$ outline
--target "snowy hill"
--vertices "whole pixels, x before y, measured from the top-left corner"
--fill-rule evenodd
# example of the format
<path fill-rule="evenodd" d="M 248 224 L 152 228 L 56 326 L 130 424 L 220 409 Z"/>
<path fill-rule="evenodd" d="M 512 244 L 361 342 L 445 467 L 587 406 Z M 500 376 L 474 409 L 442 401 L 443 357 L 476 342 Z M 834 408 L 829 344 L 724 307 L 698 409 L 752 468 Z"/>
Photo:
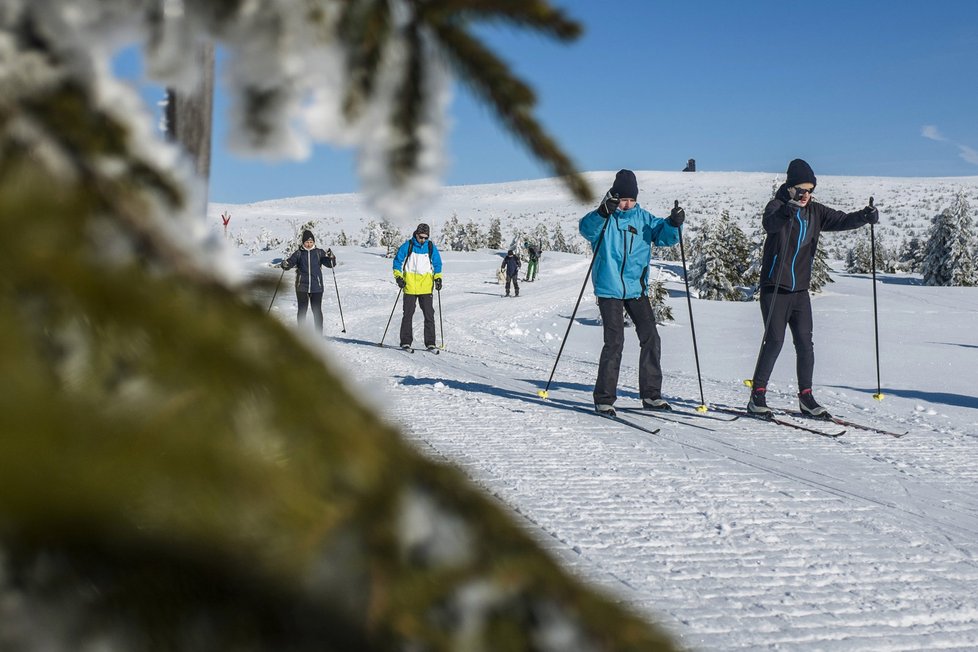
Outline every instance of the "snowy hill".
<path fill-rule="evenodd" d="M 400 315 L 389 261 L 378 248 L 334 247 L 340 264 L 335 273 L 346 329 L 343 335 L 332 286 L 325 296 L 327 338 L 300 333 L 347 377 L 357 393 L 402 428 L 407 438 L 432 457 L 449 460 L 503 504 L 567 567 L 663 625 L 690 649 L 885 650 L 978 650 L 978 398 L 976 394 L 978 289 L 923 287 L 913 275 L 881 275 L 877 284 L 883 400 L 877 402 L 872 287 L 869 277 L 835 272 L 836 282 L 815 299 L 816 395 L 834 414 L 907 434 L 901 438 L 850 428 L 839 440 L 743 418 L 729 423 L 687 415 L 701 400 L 683 283 L 677 274 L 667 277 L 675 323 L 661 327 L 665 396 L 686 412 L 666 421 L 643 415 L 625 415 L 636 423 L 661 430 L 656 436 L 587 413 L 601 344 L 597 308 L 586 292 L 545 402 L 536 396 L 547 381 L 590 260 L 584 256 L 549 252 L 536 283 L 523 283 L 520 298 L 503 298 L 494 277 L 499 252 L 445 252 L 445 286 L 439 298 L 444 354 L 412 353 L 377 347 L 392 309 L 396 308 L 386 343 L 395 344 Z M 709 405 L 743 405 L 760 339 L 761 322 L 757 304 L 692 300 L 704 396 Z M 487 223 L 490 215 L 507 216 L 513 229 L 544 219 L 559 220 L 570 233 L 582 212 L 552 180 L 497 185 L 447 188 L 424 217 L 436 228 L 453 213 Z M 642 204 L 656 212 L 682 197 L 691 217 L 727 206 L 735 216 L 751 220 L 769 195 L 774 174 L 639 172 Z M 822 202 L 857 209 L 873 193 L 886 220 L 923 225 L 959 187 L 975 197 L 978 179 L 881 179 L 828 177 L 818 180 Z M 255 238 L 260 231 L 287 241 L 298 224 L 317 218 L 323 231 L 356 233 L 371 214 L 354 195 L 276 200 L 243 206 L 211 205 L 212 218 L 229 209 L 235 238 Z M 771 380 L 772 406 L 794 408 L 794 351 L 787 344 Z M 637 405 L 637 338 L 627 333 L 618 406 Z M 241 245 L 236 253 L 246 273 L 276 280 L 282 273 L 269 265 L 282 254 Z M 294 324 L 296 303 L 288 271 L 271 309 L 284 323 Z M 593 173 L 592 178 L 610 180 L 612 173 Z"/>
<path fill-rule="evenodd" d="M 498 184 L 446 187 L 412 223 L 398 225 L 406 237 L 418 222 L 429 222 L 435 235 L 454 214 L 463 222 L 472 221 L 485 228 L 494 216 L 501 219 L 505 244 L 515 228 L 530 230 L 537 224 L 561 225 L 566 233 L 576 233 L 576 222 L 582 214 L 594 207 L 572 200 L 556 178 Z M 964 192 L 972 206 L 978 206 L 978 177 L 931 178 L 845 177 L 820 176 L 815 200 L 843 210 L 856 210 L 866 205 L 869 196 L 874 196 L 882 217 L 877 232 L 885 243 L 896 246 L 906 234 L 923 235 L 932 217 L 949 206 L 956 192 Z M 772 186 L 785 181 L 782 173 L 702 172 L 695 173 L 639 171 L 640 204 L 655 214 L 664 216 L 677 198 L 687 210 L 689 229 L 695 230 L 699 221 L 719 215 L 725 209 L 748 233 L 756 226 L 757 217 L 772 193 Z M 379 221 L 384 217 L 371 210 L 358 194 L 344 194 L 270 200 L 246 205 L 211 204 L 209 218 L 219 226 L 219 215 L 226 210 L 231 213 L 230 233 L 251 242 L 272 222 L 285 221 L 297 227 L 311 219 L 322 240 L 331 241 L 342 231 L 355 238 L 370 219 Z M 596 192 L 603 193 L 614 179 L 615 170 L 585 174 Z M 823 236 L 828 246 L 846 237 L 828 233 Z"/>

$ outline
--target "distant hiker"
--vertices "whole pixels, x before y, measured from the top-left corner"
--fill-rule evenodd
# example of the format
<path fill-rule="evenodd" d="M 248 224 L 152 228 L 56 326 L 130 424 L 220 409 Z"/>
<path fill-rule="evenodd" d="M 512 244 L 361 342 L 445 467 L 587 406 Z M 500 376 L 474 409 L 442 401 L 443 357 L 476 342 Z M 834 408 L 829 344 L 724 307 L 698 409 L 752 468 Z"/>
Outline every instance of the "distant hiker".
<path fill-rule="evenodd" d="M 528 266 L 526 276 L 524 280 L 528 282 L 534 282 L 537 271 L 539 256 L 538 250 L 532 245 L 528 245 Z"/>
<path fill-rule="evenodd" d="M 432 294 L 434 289 L 440 291 L 442 287 L 442 260 L 438 249 L 430 240 L 430 230 L 428 224 L 420 223 L 409 240 L 400 246 L 393 260 L 393 273 L 396 283 L 403 291 L 403 313 L 400 331 L 400 347 L 406 349 L 411 349 L 413 341 L 413 321 L 416 305 L 420 304 L 424 319 L 424 343 L 427 349 L 435 350 L 436 334 Z"/>
<path fill-rule="evenodd" d="M 686 167 L 681 171 L 686 172 L 696 172 L 696 166 L 695 159 L 688 159 Z"/>
<path fill-rule="evenodd" d="M 322 302 L 324 287 L 322 267 L 332 268 L 336 267 L 336 258 L 331 249 L 323 250 L 316 247 L 313 232 L 305 229 L 302 233 L 302 246 L 280 264 L 283 270 L 296 268 L 296 278 L 295 283 L 298 306 L 297 323 L 301 326 L 311 303 L 316 332 L 321 335 L 323 331 L 323 321 Z"/>
<path fill-rule="evenodd" d="M 876 224 L 879 219 L 878 210 L 871 205 L 850 214 L 829 208 L 813 200 L 812 195 L 816 186 L 816 177 L 808 162 L 796 158 L 788 165 L 786 182 L 782 184 L 763 212 L 762 223 L 766 236 L 763 248 L 760 304 L 764 327 L 761 347 L 752 380 L 752 389 L 747 409 L 751 414 L 772 415 L 766 401 L 768 382 L 783 344 L 786 325 L 791 329 L 797 358 L 796 367 L 801 411 L 812 416 L 827 417 L 829 413 L 813 398 L 812 385 L 814 362 L 812 309 L 808 290 L 820 232 L 851 230 L 867 224 Z"/>
<path fill-rule="evenodd" d="M 515 254 L 513 250 L 509 250 L 501 265 L 500 269 L 505 270 L 506 275 L 505 296 L 510 296 L 510 285 L 512 282 L 515 292 L 515 296 L 519 296 L 518 276 L 521 263 L 519 257 Z"/>
<path fill-rule="evenodd" d="M 613 416 L 624 338 L 624 315 L 626 311 L 635 324 L 640 344 L 639 369 L 639 389 L 644 408 L 656 410 L 667 410 L 672 408 L 661 396 L 662 373 L 660 364 L 661 348 L 654 315 L 647 296 L 648 272 L 652 246 L 672 246 L 679 242 L 681 227 L 685 219 L 684 210 L 677 205 L 666 219 L 656 217 L 637 204 L 638 187 L 635 173 L 624 168 L 617 173 L 614 183 L 596 210 L 589 213 L 580 220 L 579 231 L 591 244 L 595 258 L 592 275 L 592 282 L 603 324 L 604 340 L 593 396 L 596 411 Z"/>

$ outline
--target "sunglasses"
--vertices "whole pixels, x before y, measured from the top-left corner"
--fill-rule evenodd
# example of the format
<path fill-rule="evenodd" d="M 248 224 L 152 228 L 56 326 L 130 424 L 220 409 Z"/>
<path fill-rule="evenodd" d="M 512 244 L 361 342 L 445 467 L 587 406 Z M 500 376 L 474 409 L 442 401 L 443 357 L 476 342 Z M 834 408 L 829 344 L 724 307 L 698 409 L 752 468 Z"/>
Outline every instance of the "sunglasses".
<path fill-rule="evenodd" d="M 428 237 L 429 236 L 420 234 L 416 236 L 419 241 L 420 241 L 428 239 Z"/>
<path fill-rule="evenodd" d="M 813 194 L 813 189 L 802 188 L 795 185 L 794 189 L 795 193 L 800 196 L 801 195 L 806 194 L 806 193 L 810 195 Z"/>

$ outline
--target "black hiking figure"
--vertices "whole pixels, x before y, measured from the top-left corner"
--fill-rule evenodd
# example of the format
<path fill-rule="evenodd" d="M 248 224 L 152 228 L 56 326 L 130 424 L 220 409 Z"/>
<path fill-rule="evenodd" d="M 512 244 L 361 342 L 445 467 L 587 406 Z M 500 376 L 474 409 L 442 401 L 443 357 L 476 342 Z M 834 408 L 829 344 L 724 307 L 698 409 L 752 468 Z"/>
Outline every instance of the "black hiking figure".
<path fill-rule="evenodd" d="M 509 250 L 499 269 L 505 269 L 506 277 L 505 296 L 510 296 L 510 284 L 512 283 L 515 292 L 515 296 L 519 296 L 518 274 L 521 266 L 521 262 L 518 256 L 516 256 L 513 250 Z"/>

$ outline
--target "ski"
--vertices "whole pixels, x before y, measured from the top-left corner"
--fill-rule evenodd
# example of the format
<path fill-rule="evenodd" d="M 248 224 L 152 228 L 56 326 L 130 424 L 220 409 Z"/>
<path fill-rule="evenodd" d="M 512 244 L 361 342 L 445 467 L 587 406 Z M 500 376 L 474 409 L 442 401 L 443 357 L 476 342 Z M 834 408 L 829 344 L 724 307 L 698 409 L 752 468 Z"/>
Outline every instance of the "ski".
<path fill-rule="evenodd" d="M 829 432 L 820 429 L 808 427 L 790 420 L 781 418 L 773 413 L 769 416 L 751 414 L 745 410 L 714 406 L 713 409 L 721 412 L 743 416 L 800 430 L 825 437 L 834 439 L 840 437 L 846 433 L 846 429 L 838 432 Z"/>
<path fill-rule="evenodd" d="M 440 350 L 436 348 L 432 347 L 430 348 L 422 349 L 422 350 L 436 355 L 440 354 Z"/>
<path fill-rule="evenodd" d="M 814 417 L 800 413 L 791 412 L 789 415 L 799 417 L 832 422 L 838 425 L 865 431 L 888 435 L 895 438 L 899 438 L 909 434 L 909 431 L 900 432 L 892 431 L 877 427 L 850 421 L 830 414 L 827 418 Z"/>
<path fill-rule="evenodd" d="M 723 417 L 693 410 L 679 409 L 673 407 L 670 411 L 671 411 L 688 416 L 710 420 L 725 422 L 733 422 L 740 418 L 740 414 L 728 415 L 727 417 Z"/>
<path fill-rule="evenodd" d="M 626 407 L 618 409 L 628 413 L 645 416 L 704 430 L 712 432 L 717 432 L 717 430 L 703 425 L 689 422 L 681 418 L 665 415 L 671 410 L 663 410 L 655 411 L 642 408 L 637 408 Z M 677 414 L 688 416 L 693 416 L 688 413 L 682 412 L 677 412 Z"/>
<path fill-rule="evenodd" d="M 616 415 L 611 415 L 599 413 L 595 410 L 586 408 L 582 406 L 575 405 L 570 407 L 578 411 L 598 417 L 619 423 L 648 434 L 655 435 L 659 433 L 661 429 L 658 428 L 652 429 L 633 422 Z"/>

